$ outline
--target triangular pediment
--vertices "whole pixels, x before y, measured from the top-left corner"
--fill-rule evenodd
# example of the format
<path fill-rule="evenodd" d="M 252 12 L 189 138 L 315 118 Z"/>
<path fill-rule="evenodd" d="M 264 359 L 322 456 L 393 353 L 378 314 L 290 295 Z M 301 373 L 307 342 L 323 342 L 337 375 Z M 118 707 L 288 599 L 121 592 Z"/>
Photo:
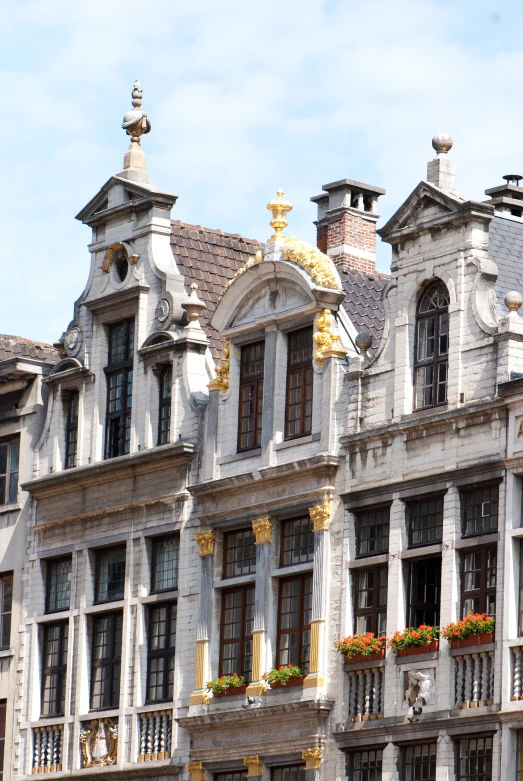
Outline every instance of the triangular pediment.
<path fill-rule="evenodd" d="M 177 200 L 177 196 L 145 183 L 137 182 L 118 176 L 112 176 L 102 187 L 99 191 L 76 216 L 79 221 L 88 224 L 94 219 L 98 219 L 101 213 L 105 211 L 110 211 L 111 192 L 116 188 L 125 192 L 125 199 L 118 199 L 122 203 L 132 203 L 138 201 L 160 202 L 171 208 Z"/>
<path fill-rule="evenodd" d="M 464 201 L 457 196 L 443 191 L 428 182 L 421 181 L 383 228 L 378 231 L 383 240 L 388 241 L 399 234 L 403 234 L 440 221 L 446 221 L 454 215 L 462 210 Z"/>

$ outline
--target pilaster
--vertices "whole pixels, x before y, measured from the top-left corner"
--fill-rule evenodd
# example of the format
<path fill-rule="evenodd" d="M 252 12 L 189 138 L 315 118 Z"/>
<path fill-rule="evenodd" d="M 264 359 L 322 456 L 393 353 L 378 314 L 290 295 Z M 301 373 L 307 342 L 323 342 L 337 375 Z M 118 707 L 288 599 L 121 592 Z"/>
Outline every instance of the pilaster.
<path fill-rule="evenodd" d="M 278 334 L 276 326 L 271 325 L 266 328 L 265 337 L 264 371 L 263 390 L 263 410 L 262 433 L 262 444 L 261 465 L 266 466 L 272 463 L 274 436 L 274 425 L 275 403 L 276 381 L 278 375 L 277 370 L 277 338 Z"/>
<path fill-rule="evenodd" d="M 190 697 L 190 705 L 197 705 L 208 704 L 210 697 L 206 688 L 206 683 L 208 676 L 208 662 L 211 627 L 213 558 L 216 535 L 214 530 L 197 532 L 196 539 L 199 547 L 200 565 L 200 589 L 199 612 L 196 646 L 196 658 L 195 689 Z"/>
<path fill-rule="evenodd" d="M 403 629 L 406 625 L 405 610 L 405 593 L 401 559 L 400 555 L 404 545 L 403 535 L 405 510 L 404 504 L 399 498 L 394 498 L 390 510 L 389 557 L 387 607 L 387 634 L 392 635 L 394 631 Z M 384 693 L 384 713 L 385 717 L 394 713 L 397 706 L 396 701 L 397 693 L 394 686 L 385 686 Z M 390 653 L 387 658 L 385 675 L 386 679 L 395 681 L 397 676 L 394 654 Z"/>
<path fill-rule="evenodd" d="M 331 515 L 331 503 L 329 499 L 324 504 L 309 508 L 310 517 L 313 523 L 314 533 L 314 562 L 311 619 L 311 632 L 309 672 L 303 683 L 304 689 L 311 688 L 321 688 L 325 686 L 325 677 L 323 672 L 324 664 L 325 609 L 324 598 L 326 590 L 324 586 L 324 578 L 327 572 L 328 564 L 326 558 L 328 554 L 328 547 L 326 541 Z"/>
<path fill-rule="evenodd" d="M 302 751 L 302 758 L 305 762 L 305 775 L 306 781 L 320 781 L 321 773 L 321 764 L 323 756 L 323 751 L 321 747 L 317 746 Z"/>
<path fill-rule="evenodd" d="M 273 522 L 268 516 L 252 521 L 253 530 L 256 540 L 256 565 L 255 598 L 253 641 L 252 680 L 246 691 L 247 696 L 258 696 L 266 694 L 267 687 L 262 677 L 267 660 L 267 633 L 266 618 L 269 607 L 269 594 L 271 581 L 270 574 L 270 559 L 273 528 Z"/>

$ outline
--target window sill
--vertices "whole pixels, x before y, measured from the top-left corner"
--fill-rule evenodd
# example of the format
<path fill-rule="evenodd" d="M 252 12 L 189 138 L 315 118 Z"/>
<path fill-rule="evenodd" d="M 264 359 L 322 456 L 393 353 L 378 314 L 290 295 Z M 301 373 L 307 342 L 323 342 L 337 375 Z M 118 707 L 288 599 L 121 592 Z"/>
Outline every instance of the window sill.
<path fill-rule="evenodd" d="M 455 657 L 467 655 L 476 655 L 480 653 L 484 653 L 493 652 L 497 650 L 497 646 L 496 642 L 492 642 L 494 643 L 482 644 L 478 643 L 477 645 L 460 648 L 450 648 L 450 656 Z"/>
<path fill-rule="evenodd" d="M 246 459 L 260 456 L 262 451 L 261 447 L 258 447 L 251 450 L 241 451 L 229 456 L 224 456 L 217 459 L 217 464 L 222 465 L 239 461 Z"/>
<path fill-rule="evenodd" d="M 302 444 L 307 444 L 321 439 L 321 433 L 319 432 L 314 433 L 286 440 L 280 443 L 274 445 L 274 450 L 277 451 L 284 449 Z"/>
<path fill-rule="evenodd" d="M 14 655 L 14 650 L 9 648 L 5 649 L 1 649 L 0 652 L 0 659 L 13 657 Z"/>
<path fill-rule="evenodd" d="M 442 543 L 433 544 L 414 548 L 410 548 L 401 552 L 399 556 L 400 559 L 425 558 L 426 557 L 441 554 L 443 549 Z"/>
<path fill-rule="evenodd" d="M 66 620 L 70 617 L 71 613 L 71 608 L 65 610 L 47 613 L 42 616 L 38 616 L 36 619 L 36 623 L 52 623 L 60 621 Z"/>
<path fill-rule="evenodd" d="M 499 540 L 499 532 L 493 533 L 485 533 L 481 535 L 472 536 L 456 540 L 454 545 L 455 549 L 460 549 L 475 548 L 479 546 L 484 546 L 497 543 Z"/>
<path fill-rule="evenodd" d="M 218 589 L 223 589 L 236 586 L 252 583 L 254 584 L 255 580 L 255 573 L 249 573 L 248 575 L 244 575 L 235 577 L 225 578 L 213 582 L 213 588 Z"/>
<path fill-rule="evenodd" d="M 145 596 L 140 598 L 140 602 L 143 604 L 149 604 L 158 602 L 171 601 L 178 599 L 180 594 L 179 590 L 172 590 L 168 591 L 160 592 Z"/>
<path fill-rule="evenodd" d="M 313 571 L 313 562 L 307 562 L 307 563 L 276 568 L 271 570 L 271 577 L 280 578 Z"/>
<path fill-rule="evenodd" d="M 381 565 L 387 563 L 389 558 L 389 553 L 382 553 L 371 556 L 350 560 L 348 564 L 349 569 L 363 568 Z"/>
<path fill-rule="evenodd" d="M 412 668 L 417 668 L 420 663 L 431 661 L 437 661 L 440 655 L 439 651 L 432 651 L 434 652 L 416 654 L 409 656 L 399 656 L 394 653 L 394 660 L 396 665 L 401 665 L 403 666 L 408 664 L 412 665 Z"/>
<path fill-rule="evenodd" d="M 100 719 L 103 718 L 114 718 L 120 716 L 120 708 L 112 708 L 110 709 L 93 709 L 89 711 L 85 714 L 79 715 L 79 721 L 88 721 L 94 718 Z"/>
<path fill-rule="evenodd" d="M 91 614 L 108 612 L 112 612 L 123 609 L 125 603 L 123 599 L 115 602 L 108 602 L 89 606 L 84 609 L 85 614 Z"/>
<path fill-rule="evenodd" d="M 21 510 L 22 508 L 22 503 L 17 501 L 18 502 L 12 502 L 4 505 L 0 505 L 0 515 Z"/>

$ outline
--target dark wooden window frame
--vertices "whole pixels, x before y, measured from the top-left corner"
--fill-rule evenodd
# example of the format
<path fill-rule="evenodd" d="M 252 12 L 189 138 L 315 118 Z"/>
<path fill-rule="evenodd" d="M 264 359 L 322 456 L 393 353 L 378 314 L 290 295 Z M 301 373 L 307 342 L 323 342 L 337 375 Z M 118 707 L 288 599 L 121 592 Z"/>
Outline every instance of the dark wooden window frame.
<path fill-rule="evenodd" d="M 454 743 L 455 773 L 455 777 L 456 781 L 492 781 L 492 769 L 490 773 L 477 773 L 461 774 L 461 743 L 468 740 L 469 744 L 480 740 L 490 740 L 490 758 L 492 764 L 493 746 L 493 733 L 486 734 L 480 734 L 469 737 L 459 737 L 455 738 Z"/>
<path fill-rule="evenodd" d="M 106 406 L 105 459 L 112 458 L 129 453 L 127 434 L 130 429 L 130 419 L 132 408 L 132 396 L 134 357 L 134 319 L 131 318 L 109 325 L 109 363 L 104 369 L 107 385 Z M 111 351 L 113 329 L 126 323 L 125 346 L 126 358 L 113 363 Z M 119 376 L 123 377 L 121 388 L 122 409 L 110 411 L 111 380 Z M 113 421 L 118 422 L 118 437 L 116 438 L 113 431 Z"/>
<path fill-rule="evenodd" d="M 407 525 L 408 548 L 411 549 L 426 547 L 432 545 L 441 543 L 442 539 L 443 520 L 444 512 L 444 499 L 445 493 L 439 493 L 423 495 L 414 499 L 410 499 L 405 502 L 405 513 Z M 428 528 L 440 529 L 439 536 L 432 540 L 417 542 L 413 543 L 413 523 L 415 514 L 415 506 L 426 501 L 438 500 L 442 499 L 442 504 L 441 509 L 437 511 L 441 514 L 441 519 L 439 523 Z"/>
<path fill-rule="evenodd" d="M 241 350 L 240 365 L 240 378 L 238 412 L 238 427 L 237 452 L 243 452 L 255 449 L 261 446 L 261 436 L 262 434 L 260 422 L 263 416 L 264 361 L 265 354 L 260 360 L 261 366 L 261 371 L 255 372 L 254 376 L 246 378 L 243 377 L 247 353 L 248 350 L 263 345 L 263 353 L 265 348 L 265 340 L 259 340 L 259 341 L 242 346 Z M 243 421 L 247 420 L 252 422 L 252 427 L 248 430 L 253 432 L 253 440 L 252 444 L 246 446 L 242 446 L 242 436 L 248 432 L 243 430 Z M 252 405 L 251 413 L 247 416 L 242 416 L 243 397 L 244 391 L 252 389 L 249 394 Z"/>
<path fill-rule="evenodd" d="M 151 593 L 154 594 L 171 591 L 175 591 L 178 589 L 179 571 L 179 556 L 180 542 L 179 535 L 175 533 L 176 534 L 164 535 L 152 539 L 152 548 L 151 587 Z M 176 583 L 173 587 L 159 588 L 155 588 L 155 583 L 157 571 L 158 557 L 158 546 L 165 541 L 171 539 L 178 542 L 178 564 L 176 570 L 177 574 L 176 579 Z"/>
<path fill-rule="evenodd" d="M 158 430 L 157 443 L 159 445 L 169 444 L 171 437 L 171 417 L 172 395 L 172 363 L 162 365 L 158 378 L 159 384 Z M 167 382 L 168 389 L 168 393 L 165 393 L 165 383 L 170 377 L 170 382 Z M 164 424 L 167 420 L 167 425 Z"/>
<path fill-rule="evenodd" d="M 120 646 L 122 649 L 123 641 L 123 612 L 120 610 L 105 613 L 95 614 L 92 617 L 91 646 L 91 670 L 90 693 L 90 710 L 105 710 L 119 707 L 119 700 L 121 680 L 121 655 L 117 658 L 114 653 L 115 645 L 115 624 L 117 619 L 120 618 L 122 622 L 122 635 Z M 107 644 L 112 648 L 112 652 L 107 658 L 98 661 L 94 659 L 96 626 L 98 622 L 106 619 L 110 618 L 112 622 L 110 643 Z M 93 700 L 96 671 L 100 668 L 110 668 L 110 674 L 108 680 L 108 686 L 111 700 L 98 707 L 93 707 Z M 115 688 L 115 682 L 118 682 Z"/>
<path fill-rule="evenodd" d="M 432 625 L 439 625 L 439 621 L 441 605 L 441 555 L 435 556 L 427 556 L 408 560 L 408 607 L 407 614 L 409 627 L 423 624 Z M 414 567 L 418 564 L 430 561 L 439 561 L 438 580 L 436 585 L 438 592 L 438 597 L 437 602 L 423 602 L 414 600 L 413 587 Z M 416 610 L 430 609 L 431 605 L 435 605 L 436 621 L 414 621 L 414 614 Z M 424 609 L 424 605 L 430 606 Z"/>
<path fill-rule="evenodd" d="M 213 774 L 213 781 L 247 781 L 247 770 L 235 770 L 231 771 L 221 772 Z"/>
<path fill-rule="evenodd" d="M 297 664 L 304 674 L 308 673 L 304 668 L 303 652 L 306 646 L 304 642 L 304 635 L 306 631 L 310 631 L 311 625 L 304 622 L 305 604 L 305 583 L 310 578 L 312 582 L 313 574 L 312 570 L 304 573 L 298 574 L 280 579 L 278 593 L 277 637 L 277 646 L 276 651 L 277 667 L 281 666 L 280 656 L 282 651 L 282 636 L 296 632 L 298 634 L 297 655 L 298 660 Z M 284 584 L 292 581 L 300 581 L 300 604 L 298 613 L 299 619 L 299 625 L 284 629 L 281 628 L 283 589 Z"/>
<path fill-rule="evenodd" d="M 41 691 L 41 711 L 42 717 L 63 716 L 65 709 L 65 695 L 63 704 L 60 701 L 60 694 L 64 685 L 64 680 L 67 670 L 67 657 L 64 663 L 60 661 L 64 655 L 64 650 L 67 655 L 67 647 L 69 639 L 69 620 L 59 622 L 47 623 L 43 624 L 43 641 Z M 58 655 L 59 663 L 45 668 L 44 663 L 47 653 L 47 645 L 50 640 L 48 636 L 49 632 L 54 628 L 59 628 L 59 637 L 58 642 L 59 646 Z M 56 675 L 57 679 L 55 700 L 54 701 L 54 708 L 47 713 L 44 712 L 44 695 L 45 691 L 46 677 Z M 67 628 L 67 640 L 63 637 Z"/>
<path fill-rule="evenodd" d="M 18 495 L 19 464 L 20 458 L 20 440 L 18 436 L 9 440 L 4 441 L 0 441 L 0 448 L 6 448 L 6 458 L 5 473 L 3 470 L 0 475 L 0 485 L 3 484 L 3 489 L 0 488 L 0 505 L 9 504 L 17 501 Z M 13 454 L 15 454 L 15 463 L 13 463 Z"/>
<path fill-rule="evenodd" d="M 0 573 L 0 650 L 4 650 L 10 648 L 11 644 L 11 623 L 12 613 L 13 591 L 14 581 L 12 572 Z M 7 589 L 8 597 L 6 598 L 5 593 Z"/>
<path fill-rule="evenodd" d="M 490 481 L 486 483 L 465 487 L 460 490 L 461 525 L 462 537 L 467 538 L 474 537 L 494 533 L 498 530 L 499 518 L 499 486 L 503 480 L 500 479 L 495 481 Z M 481 531 L 475 531 L 467 532 L 466 528 L 467 520 L 466 516 L 467 512 L 467 497 L 487 489 L 496 489 L 497 493 L 495 500 L 497 504 L 497 522 L 495 527 L 484 529 Z"/>
<path fill-rule="evenodd" d="M 95 604 L 104 604 L 123 599 L 125 594 L 125 581 L 126 559 L 126 544 L 120 544 L 96 550 L 95 551 Z M 113 597 L 109 597 L 105 599 L 101 598 L 100 591 L 100 570 L 101 560 L 104 555 L 117 551 L 124 551 L 124 567 L 123 590 L 121 596 Z"/>
<path fill-rule="evenodd" d="M 171 634 L 170 629 L 174 614 L 174 621 L 177 622 L 177 600 L 169 602 L 161 602 L 148 605 L 148 614 L 147 618 L 148 626 L 148 638 L 147 645 L 148 649 L 147 664 L 146 704 L 157 702 L 163 702 L 172 701 L 173 697 L 173 691 L 169 697 L 169 661 L 175 659 L 176 644 L 173 646 L 169 645 L 164 648 L 156 650 L 152 648 L 152 643 L 153 637 L 152 633 L 153 611 L 162 608 L 166 608 L 167 612 L 166 627 L 166 637 L 169 641 Z M 154 659 L 162 659 L 164 660 L 163 679 L 162 687 L 163 691 L 163 698 L 151 699 L 149 696 L 151 669 L 151 661 Z"/>
<path fill-rule="evenodd" d="M 377 635 L 382 633 L 378 633 L 379 619 L 380 614 L 385 615 L 386 622 L 387 601 L 383 607 L 379 603 L 381 573 L 385 572 L 387 583 L 388 569 L 387 564 L 370 567 L 355 568 L 351 571 L 353 590 L 354 622 L 354 631 L 357 632 L 357 621 L 360 616 L 370 617 L 370 626 L 364 631 L 370 631 Z M 366 573 L 367 574 L 372 573 L 375 580 L 375 584 L 372 589 L 373 593 L 372 606 L 364 608 L 358 608 L 359 582 L 359 576 Z M 386 587 L 388 589 L 388 582 Z"/>
<path fill-rule="evenodd" d="M 219 675 L 223 675 L 224 650 L 226 646 L 234 643 L 238 643 L 240 647 L 240 651 L 238 669 L 226 674 L 231 674 L 235 671 L 238 676 L 244 676 L 252 671 L 245 671 L 246 644 L 250 641 L 252 646 L 252 641 L 253 635 L 246 634 L 247 614 L 247 592 L 252 591 L 254 596 L 255 587 L 254 583 L 249 583 L 228 589 L 222 589 L 221 599 L 220 640 Z M 240 638 L 225 639 L 225 622 L 226 600 L 227 594 L 242 593 L 241 617 L 240 626 Z"/>
<path fill-rule="evenodd" d="M 493 596 L 495 605 L 497 582 L 497 544 L 489 544 L 491 545 L 479 546 L 465 549 L 461 551 L 460 562 L 460 617 L 463 618 L 464 605 L 466 598 L 474 598 L 479 599 L 480 607 L 476 612 L 482 613 L 487 612 L 487 596 Z M 480 572 L 480 588 L 476 589 L 465 591 L 465 561 L 467 554 L 475 554 L 480 553 L 482 557 Z M 492 587 L 487 585 L 487 554 L 491 551 L 495 551 L 496 569 L 496 585 Z"/>
<path fill-rule="evenodd" d="M 389 546 L 390 516 L 390 503 L 382 505 L 352 510 L 355 520 L 356 548 L 356 558 L 364 558 L 380 555 L 388 552 Z M 387 533 L 386 538 L 387 542 L 386 547 L 377 547 L 377 541 L 385 539 L 385 536 L 379 537 L 376 533 L 374 537 L 367 538 L 369 542 L 374 541 L 374 550 L 365 552 L 361 552 L 362 538 L 361 534 L 362 528 L 371 528 L 382 526 L 387 526 Z M 362 523 L 364 516 L 369 516 L 380 512 L 386 515 L 386 519 L 376 520 L 372 523 Z"/>
<path fill-rule="evenodd" d="M 291 763 L 293 764 L 280 765 L 276 767 L 271 768 L 271 781 L 281 781 L 279 780 L 285 777 L 281 775 L 281 771 L 290 770 L 290 771 L 297 770 L 297 774 L 292 781 L 305 781 L 306 775 L 305 765 L 300 763 Z"/>
<path fill-rule="evenodd" d="M 57 612 L 59 612 L 70 609 L 70 587 L 69 590 L 69 603 L 66 608 L 62 606 L 54 608 L 51 608 L 51 568 L 59 566 L 63 563 L 68 562 L 70 565 L 70 574 L 72 571 L 72 555 L 55 558 L 46 560 L 46 584 L 45 607 L 46 614 Z M 71 582 L 69 578 L 69 583 Z"/>
<path fill-rule="evenodd" d="M 5 750 L 6 726 L 7 704 L 7 700 L 0 700 L 0 781 L 2 781 L 3 777 Z"/>
<path fill-rule="evenodd" d="M 64 465 L 66 469 L 75 467 L 77 455 L 78 437 L 79 396 L 79 391 L 75 390 L 67 393 L 66 399 L 67 409 L 67 413 L 65 439 L 65 452 Z"/>
<path fill-rule="evenodd" d="M 423 781 L 435 781 L 436 775 L 437 747 L 437 741 L 433 740 L 423 740 L 404 744 L 400 746 L 400 781 L 415 781 L 415 779 L 423 779 Z M 407 762 L 409 749 L 414 749 L 418 746 L 429 747 L 429 757 L 423 758 L 416 762 Z M 431 773 L 411 774 L 410 778 L 407 777 L 407 765 L 418 766 L 428 765 Z M 434 755 L 430 756 L 433 752 L 434 750 Z"/>
<path fill-rule="evenodd" d="M 230 550 L 234 550 L 251 548 L 254 555 L 248 559 L 244 559 L 241 561 L 250 561 L 248 571 L 240 573 L 240 575 L 255 574 L 256 570 L 255 536 L 252 527 L 245 527 L 247 528 L 233 530 L 224 534 L 223 555 L 223 579 L 239 576 L 236 573 L 228 575 L 228 565 L 233 564 L 237 561 L 228 562 L 228 554 Z M 230 547 L 230 542 L 233 536 L 239 534 L 239 533 L 250 534 L 252 540 L 251 544 L 238 546 L 236 545 Z"/>
<path fill-rule="evenodd" d="M 366 766 L 365 770 L 370 771 L 374 774 L 372 779 L 378 779 L 377 772 L 379 771 L 380 780 L 382 776 L 383 766 L 383 751 L 386 746 L 380 744 L 370 747 L 364 747 L 360 749 L 354 750 L 348 752 L 346 761 L 348 778 L 353 781 L 355 774 L 355 757 L 359 754 L 369 754 L 374 752 L 377 756 L 374 764 Z M 362 781 L 361 774 L 359 780 Z M 368 777 L 363 780 L 368 781 Z"/>
<path fill-rule="evenodd" d="M 314 558 L 314 537 L 313 524 L 309 516 L 301 516 L 297 518 L 286 519 L 281 522 L 280 557 L 280 567 L 292 566 L 298 564 L 313 562 Z M 309 528 L 305 531 L 302 530 L 299 535 L 300 540 L 305 534 L 309 539 L 309 544 L 295 546 L 286 550 L 285 545 L 285 540 L 290 537 L 298 536 L 294 534 L 286 534 L 288 526 L 297 521 L 304 521 Z M 286 553 L 290 553 L 298 549 L 304 550 L 307 549 L 306 557 L 304 561 L 292 562 L 285 562 L 285 557 Z"/>
<path fill-rule="evenodd" d="M 423 291 L 416 310 L 416 317 L 414 347 L 414 393 L 413 406 L 415 410 L 432 408 L 446 405 L 448 401 L 448 372 L 449 350 L 449 305 L 440 306 L 436 309 L 432 309 L 422 313 L 420 308 L 426 296 L 432 289 L 437 287 L 446 290 L 448 299 L 448 291 L 443 281 L 437 280 L 429 284 Z M 420 338 L 419 332 L 421 323 L 432 318 L 435 320 L 434 335 L 434 355 L 424 359 L 418 359 L 418 349 Z M 417 405 L 417 380 L 418 370 L 427 367 L 433 367 L 433 377 L 432 390 L 433 398 L 431 404 Z M 439 367 L 446 365 L 445 396 L 445 401 L 438 401 L 438 381 Z M 447 351 L 440 354 L 440 340 L 441 318 L 442 314 L 447 316 Z"/>
<path fill-rule="evenodd" d="M 310 427 L 306 425 L 307 388 L 308 384 L 307 377 L 310 372 L 312 387 L 314 382 L 313 361 L 313 326 L 308 326 L 288 333 L 287 364 L 286 395 L 285 406 L 285 440 L 290 440 L 305 436 L 311 433 L 312 427 L 312 408 Z M 300 422 L 300 429 L 299 433 L 289 434 L 290 393 L 290 389 L 291 376 L 296 374 L 301 374 L 301 390 L 302 396 Z M 310 358 L 291 366 L 292 338 L 295 335 L 306 331 L 310 333 Z M 313 401 L 313 396 L 310 401 L 312 407 Z"/>

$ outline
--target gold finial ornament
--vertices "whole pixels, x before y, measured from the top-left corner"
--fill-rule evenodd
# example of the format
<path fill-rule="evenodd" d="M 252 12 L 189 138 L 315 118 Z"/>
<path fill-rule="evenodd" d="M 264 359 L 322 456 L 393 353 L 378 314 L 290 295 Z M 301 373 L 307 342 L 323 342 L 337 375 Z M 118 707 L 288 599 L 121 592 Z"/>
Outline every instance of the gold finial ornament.
<path fill-rule="evenodd" d="M 216 366 L 216 376 L 208 385 L 209 390 L 219 390 L 223 393 L 226 393 L 229 387 L 230 355 L 230 340 L 226 339 L 224 343 L 224 354 L 225 360 Z"/>
<path fill-rule="evenodd" d="M 282 233 L 284 229 L 288 224 L 286 216 L 293 208 L 290 202 L 284 199 L 283 200 L 284 191 L 280 188 L 277 192 L 277 198 L 273 199 L 268 203 L 266 208 L 272 212 L 272 219 L 270 223 L 274 230 L 274 234 L 270 237 L 269 241 L 274 241 L 285 238 Z"/>
<path fill-rule="evenodd" d="M 317 321 L 317 325 L 318 331 L 313 334 L 313 339 L 317 348 L 315 354 L 315 358 L 318 366 L 322 366 L 326 357 L 345 358 L 347 353 L 339 343 L 339 336 L 336 330 L 332 313 L 329 309 L 324 309 Z"/>

